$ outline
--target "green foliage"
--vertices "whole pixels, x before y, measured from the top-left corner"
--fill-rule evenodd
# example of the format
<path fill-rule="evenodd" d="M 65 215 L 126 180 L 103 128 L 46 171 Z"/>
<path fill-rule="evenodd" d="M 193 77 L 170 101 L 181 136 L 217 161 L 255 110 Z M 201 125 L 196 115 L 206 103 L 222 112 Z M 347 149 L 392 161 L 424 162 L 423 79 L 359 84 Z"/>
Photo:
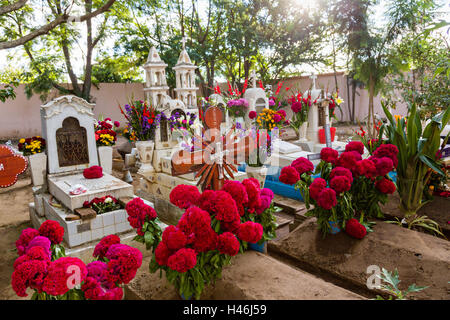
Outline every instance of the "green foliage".
<path fill-rule="evenodd" d="M 396 145 L 399 151 L 398 156 L 397 179 L 397 189 L 401 199 L 401 209 L 405 212 L 405 216 L 408 217 L 416 213 L 419 208 L 424 204 L 422 200 L 424 188 L 430 177 L 428 173 L 428 167 L 444 176 L 436 160 L 436 154 L 440 146 L 440 135 L 445 126 L 450 121 L 450 108 L 433 117 L 423 130 L 416 104 L 410 105 L 407 118 L 407 121 L 403 118 L 396 121 L 388 109 L 386 104 L 382 103 L 383 109 L 389 121 L 385 128 L 389 143 Z"/>
<path fill-rule="evenodd" d="M 396 300 L 406 300 L 409 294 L 415 292 L 419 292 L 429 287 L 427 286 L 421 287 L 414 284 L 410 285 L 407 290 L 403 291 L 399 288 L 399 284 L 402 280 L 399 280 L 399 274 L 396 268 L 393 273 L 383 268 L 382 269 L 382 273 L 379 277 L 383 282 L 381 289 L 386 292 L 390 294 L 389 300 L 391 300 L 395 297 Z M 381 296 L 377 296 L 376 300 L 385 300 Z"/>
<path fill-rule="evenodd" d="M 2 102 L 6 102 L 7 99 L 14 99 L 16 98 L 15 87 L 19 86 L 17 82 L 14 83 L 10 83 L 5 85 L 4 88 L 0 89 L 0 101 Z"/>
<path fill-rule="evenodd" d="M 157 246 L 161 241 L 162 237 L 162 231 L 159 225 L 160 222 L 159 217 L 151 220 L 147 220 L 143 225 L 141 231 L 143 235 L 138 235 L 132 240 L 145 244 L 147 250 L 151 250 L 154 252 Z"/>
<path fill-rule="evenodd" d="M 396 224 L 402 227 L 405 223 L 408 229 L 417 229 L 422 230 L 436 236 L 440 236 L 446 238 L 437 222 L 431 219 L 426 216 L 413 215 L 409 217 L 401 220 L 397 218 L 393 221 L 386 221 L 387 223 Z"/>

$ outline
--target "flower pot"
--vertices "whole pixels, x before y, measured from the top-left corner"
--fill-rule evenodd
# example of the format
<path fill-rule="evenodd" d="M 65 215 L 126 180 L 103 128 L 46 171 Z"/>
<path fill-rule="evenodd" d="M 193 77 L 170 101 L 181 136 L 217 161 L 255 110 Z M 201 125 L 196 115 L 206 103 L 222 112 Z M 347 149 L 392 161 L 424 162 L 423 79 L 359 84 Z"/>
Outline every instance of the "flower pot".
<path fill-rule="evenodd" d="M 319 129 L 319 140 L 320 144 L 326 144 L 326 139 L 325 130 L 323 129 Z M 330 130 L 331 138 L 331 142 L 333 142 L 335 138 L 336 128 L 337 127 L 331 127 Z"/>
<path fill-rule="evenodd" d="M 258 180 L 260 184 L 260 188 L 263 188 L 265 184 L 266 177 L 268 172 L 268 168 L 263 166 L 254 167 L 249 165 L 247 165 L 245 170 L 249 178 L 254 178 Z"/>
<path fill-rule="evenodd" d="M 248 247 L 250 251 L 251 250 L 263 253 L 267 253 L 267 241 L 266 241 L 261 244 L 255 243 L 248 243 Z"/>
<path fill-rule="evenodd" d="M 31 170 L 31 174 L 32 180 L 34 186 L 39 186 L 44 185 L 45 181 L 46 174 L 47 168 L 47 155 L 43 152 L 39 153 L 32 155 L 31 154 L 28 158 L 29 166 Z"/>
<path fill-rule="evenodd" d="M 184 295 L 184 294 L 179 295 L 181 296 L 182 300 L 186 300 L 187 301 L 192 300 L 193 295 L 192 297 L 192 295 L 186 298 Z"/>
<path fill-rule="evenodd" d="M 340 232 L 341 230 L 341 228 L 338 222 L 330 221 L 328 221 L 329 224 L 331 228 L 330 234 L 336 234 Z"/>
<path fill-rule="evenodd" d="M 154 172 L 154 168 L 153 168 L 152 164 L 154 145 L 154 141 L 137 141 L 136 144 L 136 148 L 138 153 L 139 159 L 139 165 L 140 165 L 138 173 L 142 175 L 142 174 Z"/>
<path fill-rule="evenodd" d="M 110 174 L 112 173 L 113 148 L 110 146 L 100 146 L 96 149 L 98 150 L 99 164 L 103 169 L 103 172 Z"/>

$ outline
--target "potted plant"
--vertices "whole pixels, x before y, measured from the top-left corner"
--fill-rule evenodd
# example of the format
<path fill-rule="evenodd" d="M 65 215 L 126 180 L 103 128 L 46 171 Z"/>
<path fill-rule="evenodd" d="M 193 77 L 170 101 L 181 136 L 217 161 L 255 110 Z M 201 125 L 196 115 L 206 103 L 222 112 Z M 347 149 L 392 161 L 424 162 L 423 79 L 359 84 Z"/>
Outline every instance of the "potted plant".
<path fill-rule="evenodd" d="M 95 123 L 95 135 L 100 165 L 106 173 L 111 174 L 112 172 L 112 167 L 113 147 L 117 140 L 117 135 L 116 130 L 120 127 L 120 123 L 117 121 L 114 122 L 109 118 L 103 120 L 101 119 Z"/>
<path fill-rule="evenodd" d="M 18 146 L 19 151 L 23 153 L 23 155 L 28 157 L 28 161 L 31 169 L 31 173 L 33 185 L 40 186 L 44 184 L 46 175 L 47 167 L 47 155 L 45 154 L 46 146 L 46 140 L 39 136 L 35 136 L 31 138 L 20 139 Z"/>

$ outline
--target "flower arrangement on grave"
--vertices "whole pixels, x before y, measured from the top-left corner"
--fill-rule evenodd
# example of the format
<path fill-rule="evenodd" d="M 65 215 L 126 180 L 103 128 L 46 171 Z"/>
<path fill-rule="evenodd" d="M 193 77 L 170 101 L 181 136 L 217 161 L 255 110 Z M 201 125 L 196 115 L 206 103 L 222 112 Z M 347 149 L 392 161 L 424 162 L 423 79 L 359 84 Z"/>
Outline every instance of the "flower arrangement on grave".
<path fill-rule="evenodd" d="M 272 239 L 275 235 L 275 219 L 272 214 L 276 210 L 271 203 L 273 198 L 273 193 L 266 189 L 260 190 L 259 183 L 256 179 L 246 179 L 242 183 L 237 181 L 227 181 L 221 191 L 206 190 L 201 194 L 195 186 L 181 185 L 176 186 L 170 194 L 170 202 L 185 211 L 176 226 L 170 226 L 165 229 L 161 237 L 160 230 L 153 230 L 154 239 L 159 239 L 150 264 L 150 271 L 153 273 L 159 270 L 164 271 L 168 281 L 176 287 L 182 297 L 188 299 L 192 297 L 199 299 L 206 285 L 210 284 L 221 277 L 222 268 L 230 263 L 232 257 L 245 250 L 248 244 Z M 140 223 L 133 226 L 139 230 Z"/>
<path fill-rule="evenodd" d="M 264 129 L 270 132 L 271 131 L 276 127 L 278 127 L 278 128 L 285 122 L 286 118 L 286 114 L 284 110 L 280 110 L 276 111 L 271 109 L 264 108 L 261 113 L 259 113 L 256 117 L 256 124 L 257 128 L 262 129 Z"/>
<path fill-rule="evenodd" d="M 126 130 L 129 141 L 131 137 L 135 137 L 137 141 L 145 141 L 150 140 L 154 138 L 155 126 L 155 119 L 159 112 L 156 109 L 156 108 L 150 105 L 145 101 L 140 100 L 132 103 L 126 104 L 123 109 L 120 105 L 119 107 L 121 112 L 128 122 Z"/>
<path fill-rule="evenodd" d="M 230 116 L 234 118 L 244 117 L 247 112 L 247 107 L 248 109 L 249 104 L 247 100 L 243 98 L 238 98 L 240 99 L 233 99 L 228 101 L 227 104 L 227 109 L 228 111 Z"/>
<path fill-rule="evenodd" d="M 354 218 L 356 213 L 360 214 L 359 224 L 363 225 L 369 232 L 371 224 L 363 221 L 369 217 L 381 216 L 379 204 L 387 202 L 387 195 L 395 191 L 396 187 L 387 174 L 393 170 L 396 164 L 396 148 L 392 145 L 382 145 L 371 158 L 363 160 L 364 146 L 361 142 L 353 141 L 346 145 L 345 151 L 340 156 L 336 150 L 329 148 L 321 149 L 321 161 L 315 169 L 312 163 L 305 158 L 298 158 L 291 165 L 282 169 L 279 180 L 285 184 L 294 185 L 300 191 L 308 209 L 312 203 L 315 207 L 309 210 L 307 216 L 316 216 L 318 225 L 324 236 L 332 231 L 332 226 L 337 224 L 342 230 L 347 230 L 346 225 L 349 220 Z M 349 231 L 361 226 L 350 226 Z M 312 178 L 313 171 L 318 177 Z M 351 224 L 355 225 L 353 219 Z"/>
<path fill-rule="evenodd" d="M 120 122 L 116 121 L 113 122 L 110 118 L 105 119 L 97 121 L 94 125 L 95 129 L 95 138 L 98 146 L 114 146 L 117 140 L 117 135 L 116 131 L 120 126 Z"/>
<path fill-rule="evenodd" d="M 263 86 L 261 80 L 260 83 L 260 87 L 264 90 L 266 91 L 269 101 L 269 109 L 275 110 L 276 111 L 289 105 L 289 101 L 285 98 L 285 95 L 281 93 L 282 85 L 283 87 L 283 82 L 278 82 L 277 87 L 277 88 L 274 93 L 270 88 L 269 90 L 265 90 Z M 287 93 L 290 89 L 291 88 L 287 87 L 286 86 L 285 90 Z"/>
<path fill-rule="evenodd" d="M 34 136 L 36 137 L 28 138 L 23 138 L 19 140 L 18 148 L 20 152 L 22 152 L 24 156 L 28 156 L 44 152 L 46 148 L 46 140 L 39 136 Z"/>
<path fill-rule="evenodd" d="M 100 215 L 109 212 L 115 211 L 123 208 L 122 207 L 122 206 L 117 199 L 113 197 L 108 195 L 100 198 L 94 198 L 93 200 L 84 202 L 83 205 L 84 208 L 91 208 L 96 211 L 97 214 Z"/>
<path fill-rule="evenodd" d="M 28 297 L 27 290 L 29 287 L 34 291 L 31 300 L 121 300 L 123 296 L 121 285 L 128 283 L 134 278 L 137 270 L 142 265 L 142 255 L 140 251 L 127 245 L 120 244 L 120 238 L 114 235 L 107 236 L 100 241 L 95 248 L 93 256 L 96 260 L 86 265 L 81 259 L 65 256 L 64 248 L 60 245 L 65 231 L 56 221 L 46 220 L 38 230 L 31 228 L 24 229 L 16 242 L 16 246 L 19 256 L 14 263 L 14 271 L 11 278 L 12 288 L 19 297 Z"/>
<path fill-rule="evenodd" d="M 292 95 L 288 100 L 293 113 L 293 117 L 289 121 L 289 126 L 294 129 L 298 136 L 301 125 L 302 126 L 307 121 L 308 117 L 308 111 L 312 104 L 310 94 L 307 98 L 303 98 L 300 92 L 295 95 Z"/>
<path fill-rule="evenodd" d="M 333 118 L 337 120 L 335 113 L 336 108 L 341 108 L 340 105 L 345 101 L 340 97 L 339 96 L 339 91 L 335 92 L 329 97 L 330 101 L 329 106 L 329 114 L 330 120 Z"/>

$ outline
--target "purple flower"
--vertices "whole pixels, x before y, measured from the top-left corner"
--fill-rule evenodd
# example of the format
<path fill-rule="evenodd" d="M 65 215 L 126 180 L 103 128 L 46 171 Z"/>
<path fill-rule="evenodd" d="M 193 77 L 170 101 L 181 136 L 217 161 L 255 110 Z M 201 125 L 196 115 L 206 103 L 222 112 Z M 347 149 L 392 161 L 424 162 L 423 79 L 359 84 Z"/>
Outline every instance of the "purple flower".
<path fill-rule="evenodd" d="M 275 101 L 272 99 L 270 99 L 269 102 L 269 106 L 274 106 L 275 105 Z"/>
<path fill-rule="evenodd" d="M 236 122 L 236 129 L 242 129 L 242 126 L 240 122 Z"/>
<path fill-rule="evenodd" d="M 51 245 L 51 241 L 46 237 L 41 236 L 37 236 L 32 240 L 30 241 L 27 247 L 26 251 L 27 251 L 33 247 L 34 247 L 38 246 L 43 248 L 49 255 L 49 257 L 51 256 L 50 249 Z"/>

